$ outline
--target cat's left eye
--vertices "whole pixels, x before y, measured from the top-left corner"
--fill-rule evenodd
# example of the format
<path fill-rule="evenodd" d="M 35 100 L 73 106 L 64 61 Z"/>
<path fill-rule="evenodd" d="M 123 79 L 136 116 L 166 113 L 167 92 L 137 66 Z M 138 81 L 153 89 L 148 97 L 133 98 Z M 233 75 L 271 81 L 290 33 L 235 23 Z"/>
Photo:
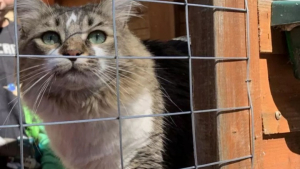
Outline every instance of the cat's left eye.
<path fill-rule="evenodd" d="M 92 32 L 88 35 L 88 39 L 91 43 L 96 44 L 101 44 L 105 42 L 106 38 L 106 34 L 104 32 L 100 31 L 96 30 L 98 31 L 94 31 Z"/>

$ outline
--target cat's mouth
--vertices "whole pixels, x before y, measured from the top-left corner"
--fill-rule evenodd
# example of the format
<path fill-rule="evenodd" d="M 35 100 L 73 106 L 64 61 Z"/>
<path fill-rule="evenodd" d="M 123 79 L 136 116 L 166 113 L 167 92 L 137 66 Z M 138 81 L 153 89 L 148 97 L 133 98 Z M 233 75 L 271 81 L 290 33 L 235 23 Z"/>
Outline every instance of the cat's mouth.
<path fill-rule="evenodd" d="M 79 76 L 87 76 L 87 73 L 83 72 L 85 71 L 80 71 L 73 66 L 68 70 L 62 72 L 58 71 L 57 70 L 56 74 L 58 77 L 71 76 L 76 76 L 74 77 Z"/>
<path fill-rule="evenodd" d="M 57 77 L 61 77 L 63 78 L 68 77 L 72 77 L 72 79 L 77 78 L 90 77 L 92 73 L 88 68 L 81 66 L 77 64 L 71 63 L 66 63 L 68 64 L 63 64 L 54 66 L 52 70 L 56 75 Z"/>
<path fill-rule="evenodd" d="M 102 85 L 104 79 L 101 79 L 101 75 L 103 74 L 99 71 L 102 69 L 98 66 L 100 65 L 93 64 L 87 65 L 88 64 L 75 63 L 69 62 L 69 61 L 65 59 L 63 60 L 54 60 L 50 62 L 49 67 L 52 71 L 54 75 L 55 79 L 53 83 L 54 86 L 65 88 L 69 90 L 75 90 L 85 88 L 94 87 L 98 87 Z"/>

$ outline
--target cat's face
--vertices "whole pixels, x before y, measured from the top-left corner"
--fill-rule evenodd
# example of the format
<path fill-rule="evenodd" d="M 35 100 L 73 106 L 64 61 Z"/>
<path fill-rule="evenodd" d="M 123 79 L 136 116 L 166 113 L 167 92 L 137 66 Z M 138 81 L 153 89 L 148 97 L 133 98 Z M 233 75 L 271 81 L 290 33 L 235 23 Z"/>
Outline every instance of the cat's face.
<path fill-rule="evenodd" d="M 69 8 L 57 6 L 50 7 L 38 0 L 19 0 L 18 9 L 21 23 L 20 46 L 20 54 L 33 55 L 73 56 L 80 56 L 80 58 L 66 58 L 62 57 L 58 58 L 22 58 L 20 61 L 21 70 L 31 69 L 32 72 L 37 71 L 34 78 L 26 82 L 22 82 L 29 72 L 27 71 L 21 73 L 21 82 L 29 86 L 36 81 L 42 79 L 41 83 L 47 80 L 52 81 L 52 85 L 70 90 L 79 90 L 85 88 L 100 87 L 114 80 L 116 70 L 115 59 L 93 58 L 88 56 L 115 56 L 114 35 L 112 18 L 111 1 L 107 0 L 100 4 L 92 4 L 76 8 Z M 131 34 L 126 25 L 130 12 L 128 7 L 131 3 L 130 0 L 116 0 L 116 17 L 118 44 L 118 54 L 122 56 L 145 56 L 150 55 L 143 47 L 134 35 Z M 132 60 L 122 60 L 120 63 L 120 68 L 126 71 L 127 68 L 134 66 L 139 62 Z"/>

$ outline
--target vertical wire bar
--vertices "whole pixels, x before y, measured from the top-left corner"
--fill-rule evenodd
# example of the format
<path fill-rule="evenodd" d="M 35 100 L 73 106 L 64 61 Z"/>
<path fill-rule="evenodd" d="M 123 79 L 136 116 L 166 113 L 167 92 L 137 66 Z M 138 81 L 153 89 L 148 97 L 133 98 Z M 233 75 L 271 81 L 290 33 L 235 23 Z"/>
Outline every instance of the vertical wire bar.
<path fill-rule="evenodd" d="M 193 86 L 192 69 L 192 59 L 190 43 L 191 43 L 190 40 L 189 23 L 189 17 L 188 2 L 189 1 L 185 0 L 185 11 L 186 25 L 186 29 L 188 46 L 189 64 L 189 81 L 190 99 L 190 107 L 191 111 L 192 127 L 193 143 L 194 155 L 195 167 L 196 169 L 198 165 L 197 152 L 196 136 L 195 125 L 195 115 L 193 105 Z"/>
<path fill-rule="evenodd" d="M 120 102 L 119 81 L 119 64 L 118 49 L 117 34 L 116 25 L 115 4 L 115 0 L 112 0 L 112 4 L 113 22 L 114 40 L 115 51 L 116 65 L 116 90 L 117 100 L 118 112 L 119 130 L 120 148 L 121 165 L 121 169 L 123 169 L 124 168 L 123 155 L 122 136 L 122 124 L 121 115 L 120 106 Z"/>
<path fill-rule="evenodd" d="M 253 169 L 254 167 L 255 145 L 255 138 L 254 134 L 255 130 L 254 125 L 254 118 L 253 105 L 251 95 L 250 81 L 251 83 L 250 76 L 250 67 L 251 55 L 250 46 L 251 48 L 250 39 L 250 16 L 249 11 L 248 0 L 245 0 L 246 16 L 246 27 L 247 45 L 247 56 L 248 60 L 247 61 L 247 79 L 246 81 L 247 85 L 247 89 L 248 97 L 250 108 L 251 129 L 251 156 L 252 154 L 251 163 L 251 168 Z"/>
<path fill-rule="evenodd" d="M 20 132 L 21 132 L 20 135 L 20 154 L 21 168 L 24 169 L 23 151 L 23 118 L 21 102 L 20 95 L 20 59 L 19 54 L 18 39 L 18 35 L 17 18 L 17 1 L 15 1 L 14 4 L 14 25 L 15 43 L 15 50 L 17 58 L 17 98 L 19 109 L 19 114 Z"/>

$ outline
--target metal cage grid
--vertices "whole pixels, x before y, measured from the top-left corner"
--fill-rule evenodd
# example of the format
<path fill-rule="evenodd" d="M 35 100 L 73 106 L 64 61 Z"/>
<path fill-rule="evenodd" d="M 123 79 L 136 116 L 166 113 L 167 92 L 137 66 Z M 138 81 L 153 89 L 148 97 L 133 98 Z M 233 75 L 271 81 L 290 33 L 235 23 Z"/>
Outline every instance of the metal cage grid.
<path fill-rule="evenodd" d="M 254 140 L 254 118 L 250 87 L 250 55 L 250 24 L 248 0 L 244 0 L 245 8 L 236 8 L 217 6 L 188 3 L 188 0 L 184 2 L 174 2 L 159 0 L 137 0 L 135 1 L 145 2 L 160 3 L 185 6 L 186 31 L 188 46 L 188 56 L 164 57 L 165 56 L 155 57 L 151 57 L 129 56 L 131 57 L 118 56 L 118 44 L 116 34 L 117 34 L 115 16 L 115 0 L 112 0 L 113 25 L 115 44 L 115 56 L 87 56 L 93 58 L 101 58 L 116 59 L 116 77 L 117 83 L 116 87 L 117 91 L 118 109 L 118 117 L 94 119 L 79 120 L 58 122 L 54 122 L 30 124 L 23 124 L 20 93 L 20 69 L 19 65 L 21 56 L 22 57 L 48 58 L 53 57 L 57 58 L 61 57 L 68 58 L 73 58 L 88 57 L 86 56 L 57 56 L 35 55 L 20 55 L 18 48 L 18 37 L 17 22 L 14 22 L 15 44 L 15 55 L 0 55 L 0 57 L 16 57 L 17 61 L 17 102 L 20 109 L 19 115 L 20 125 L 4 125 L 0 126 L 0 129 L 19 127 L 23 132 L 24 127 L 66 124 L 71 124 L 91 122 L 101 121 L 118 120 L 119 124 L 120 147 L 121 165 L 122 169 L 124 168 L 123 162 L 122 143 L 122 126 L 121 124 L 123 119 L 128 119 L 152 117 L 174 116 L 179 115 L 190 114 L 192 121 L 194 156 L 195 165 L 183 169 L 193 169 L 202 168 L 210 166 L 236 162 L 247 159 L 251 159 L 251 168 L 254 168 L 255 149 Z M 122 116 L 120 112 L 119 79 L 119 59 L 189 59 L 189 76 L 190 98 L 190 111 L 165 114 L 142 115 L 130 116 Z M 250 126 L 251 133 L 250 134 L 251 154 L 249 155 L 237 158 L 209 163 L 200 165 L 198 164 L 197 157 L 195 123 L 195 114 L 202 113 L 207 113 L 219 111 L 234 111 L 236 110 L 249 110 L 250 118 L 251 121 Z M 196 7 L 218 9 L 227 11 L 240 12 L 245 13 L 246 21 L 246 39 L 247 57 L 230 57 L 192 56 L 190 44 L 189 19 L 189 7 Z M 193 106 L 192 69 L 192 60 L 195 59 L 236 61 L 247 61 L 247 69 L 245 82 L 247 83 L 247 91 L 249 106 L 242 107 L 224 108 L 201 110 L 194 110 Z M 23 152 L 23 133 L 21 131 L 20 141 L 20 156 L 22 169 L 24 169 Z M 14 9 L 14 20 L 17 21 L 17 3 L 15 0 Z"/>

